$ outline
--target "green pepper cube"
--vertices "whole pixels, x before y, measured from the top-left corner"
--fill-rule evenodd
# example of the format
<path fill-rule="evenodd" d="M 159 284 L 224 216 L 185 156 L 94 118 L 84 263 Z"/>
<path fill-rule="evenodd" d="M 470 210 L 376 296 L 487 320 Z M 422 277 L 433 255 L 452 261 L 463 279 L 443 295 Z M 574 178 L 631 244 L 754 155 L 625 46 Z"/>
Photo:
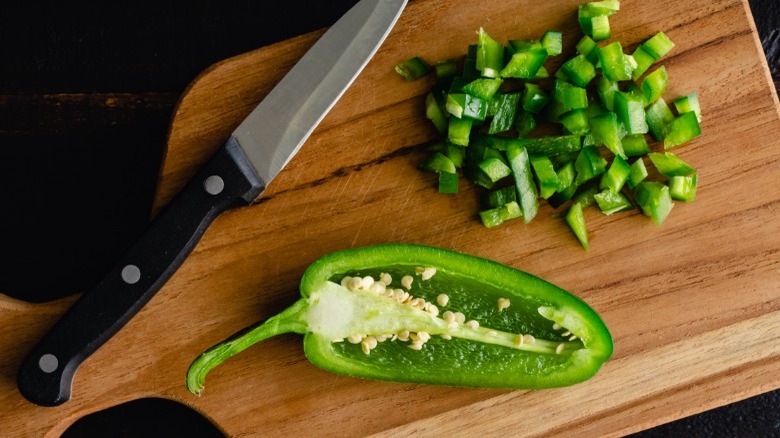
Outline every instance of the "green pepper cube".
<path fill-rule="evenodd" d="M 696 113 L 698 123 L 702 121 L 699 101 L 697 93 L 694 92 L 686 96 L 681 97 L 674 100 L 673 103 L 678 113 L 681 114 L 692 111 Z"/>
<path fill-rule="evenodd" d="M 547 136 L 532 138 L 511 139 L 509 144 L 527 149 L 529 154 L 536 155 L 543 155 L 547 156 L 564 153 L 580 151 L 581 147 L 581 137 L 578 135 L 565 135 L 563 136 Z"/>
<path fill-rule="evenodd" d="M 540 196 L 545 199 L 549 198 L 552 194 L 556 192 L 560 183 L 552 162 L 547 156 L 530 156 L 530 160 L 532 168 L 537 178 L 539 184 Z"/>
<path fill-rule="evenodd" d="M 515 129 L 517 130 L 519 138 L 525 137 L 534 130 L 537 125 L 537 122 L 533 114 L 525 110 L 519 109 L 515 122 Z"/>
<path fill-rule="evenodd" d="M 508 203 L 517 201 L 516 189 L 514 185 L 504 187 L 488 192 L 485 198 L 485 204 L 490 208 L 495 208 L 500 207 Z"/>
<path fill-rule="evenodd" d="M 468 95 L 484 100 L 490 101 L 499 90 L 503 82 L 503 80 L 499 78 L 478 78 L 464 86 L 463 85 L 462 91 Z"/>
<path fill-rule="evenodd" d="M 596 75 L 596 71 L 594 66 L 584 55 L 580 54 L 568 60 L 561 66 L 561 70 L 567 79 L 572 83 L 580 87 L 586 87 Z"/>
<path fill-rule="evenodd" d="M 672 199 L 688 202 L 693 201 L 695 197 L 697 184 L 697 174 L 693 173 L 692 175 L 684 176 L 672 176 L 669 181 L 670 193 Z"/>
<path fill-rule="evenodd" d="M 584 3 L 583 4 L 578 5 L 578 21 L 580 25 L 581 29 L 585 35 L 592 36 L 593 31 L 592 26 L 592 16 L 589 10 Z"/>
<path fill-rule="evenodd" d="M 645 105 L 655 102 L 658 98 L 662 96 L 666 89 L 668 81 L 668 76 L 665 67 L 662 66 L 657 69 L 645 77 L 642 83 L 641 88 L 644 95 Z"/>
<path fill-rule="evenodd" d="M 456 145 L 448 141 L 444 141 L 443 151 L 444 155 L 448 157 L 456 168 L 462 167 L 465 160 L 466 152 L 466 148 L 462 146 Z"/>
<path fill-rule="evenodd" d="M 590 123 L 591 131 L 598 145 L 603 144 L 615 155 L 625 158 L 626 156 L 622 144 L 619 122 L 616 114 L 612 112 L 601 113 L 590 118 Z"/>
<path fill-rule="evenodd" d="M 488 130 L 488 134 L 492 134 L 506 131 L 510 129 L 514 126 L 517 115 L 520 98 L 520 93 L 509 93 L 507 94 L 502 94 L 496 97 L 497 104 L 497 108 Z"/>
<path fill-rule="evenodd" d="M 541 44 L 547 52 L 548 56 L 556 56 L 562 54 L 562 33 L 558 31 L 548 30 L 543 35 L 540 41 Z"/>
<path fill-rule="evenodd" d="M 458 191 L 458 173 L 440 172 L 438 175 L 438 192 L 445 194 L 456 194 Z"/>
<path fill-rule="evenodd" d="M 607 216 L 617 212 L 627 210 L 632 208 L 632 205 L 630 201 L 626 196 L 619 192 L 615 192 L 608 189 L 594 195 L 594 198 L 600 209 Z"/>
<path fill-rule="evenodd" d="M 499 77 L 499 73 L 503 65 L 504 53 L 504 46 L 494 40 L 485 32 L 483 28 L 480 28 L 478 34 L 478 42 L 476 52 L 476 69 L 481 72 L 482 76 L 491 78 L 495 78 Z"/>
<path fill-rule="evenodd" d="M 527 51 L 544 49 L 544 47 L 540 41 L 534 40 L 510 40 L 508 48 L 508 55 L 511 57 L 512 54 L 519 52 L 527 52 Z"/>
<path fill-rule="evenodd" d="M 631 99 L 642 102 L 642 106 L 647 106 L 647 102 L 645 100 L 645 95 L 640 86 L 636 83 L 630 82 L 626 88 L 624 93 L 628 95 Z"/>
<path fill-rule="evenodd" d="M 584 55 L 589 62 L 595 66 L 599 62 L 598 56 L 599 48 L 595 41 L 589 36 L 585 35 L 579 41 L 576 46 L 577 53 Z"/>
<path fill-rule="evenodd" d="M 619 192 L 628 179 L 630 174 L 631 168 L 629 164 L 621 156 L 616 156 L 606 173 L 602 177 L 598 188 L 610 190 L 614 192 Z"/>
<path fill-rule="evenodd" d="M 615 112 L 629 134 L 640 134 L 647 133 L 649 128 L 647 124 L 643 101 L 635 98 L 623 92 L 615 92 L 614 100 Z"/>
<path fill-rule="evenodd" d="M 457 118 L 469 118 L 482 121 L 487 117 L 488 107 L 488 101 L 466 94 L 459 94 L 448 94 L 446 104 L 446 108 L 448 112 Z"/>
<path fill-rule="evenodd" d="M 504 223 L 501 207 L 496 207 L 486 210 L 480 211 L 479 213 L 480 219 L 483 225 L 487 228 L 492 228 Z"/>
<path fill-rule="evenodd" d="M 668 178 L 676 176 L 688 176 L 695 173 L 695 169 L 687 163 L 670 152 L 664 154 L 658 153 L 650 153 L 649 157 L 654 165 L 660 173 Z"/>
<path fill-rule="evenodd" d="M 633 70 L 623 51 L 622 46 L 619 42 L 615 42 L 599 49 L 599 56 L 602 72 L 606 77 L 612 81 L 622 81 L 631 79 Z"/>
<path fill-rule="evenodd" d="M 648 40 L 641 44 L 641 47 L 657 61 L 668 53 L 675 45 L 663 32 L 659 32 Z"/>
<path fill-rule="evenodd" d="M 664 148 L 669 149 L 678 146 L 687 142 L 701 134 L 701 129 L 695 112 L 687 112 L 677 117 L 669 123 L 666 135 L 664 138 Z"/>
<path fill-rule="evenodd" d="M 626 156 L 631 157 L 640 156 L 648 154 L 651 150 L 646 139 L 644 134 L 630 134 L 623 137 L 621 141 Z"/>
<path fill-rule="evenodd" d="M 578 203 L 573 203 L 569 209 L 565 217 L 567 223 L 582 246 L 585 250 L 589 250 L 589 245 L 587 232 L 583 210 L 583 206 Z"/>
<path fill-rule="evenodd" d="M 584 109 L 576 109 L 566 113 L 560 117 L 560 120 L 566 130 L 572 134 L 583 135 L 590 131 L 588 112 Z"/>
<path fill-rule="evenodd" d="M 511 174 L 511 170 L 500 158 L 492 157 L 479 162 L 477 166 L 477 172 L 474 179 L 475 183 L 488 189 L 491 189 L 496 182 Z"/>
<path fill-rule="evenodd" d="M 665 219 L 668 215 L 673 207 L 673 203 L 669 191 L 669 187 L 658 182 L 652 181 L 648 182 L 642 182 L 637 185 L 634 190 L 634 197 L 644 214 L 649 217 L 658 225 L 662 224 Z"/>
<path fill-rule="evenodd" d="M 559 185 L 555 192 L 561 192 L 572 184 L 574 180 L 576 172 L 573 161 L 569 161 L 558 169 L 558 171 L 556 172 L 559 183 Z"/>
<path fill-rule="evenodd" d="M 668 131 L 668 124 L 675 118 L 671 110 L 663 98 L 661 97 L 654 103 L 647 107 L 646 112 L 646 120 L 649 131 L 654 138 L 658 141 L 663 141 Z"/>
<path fill-rule="evenodd" d="M 441 88 L 446 89 L 449 87 L 453 79 L 457 74 L 457 64 L 456 59 L 449 59 L 438 61 L 433 66 L 435 74 L 437 79 L 437 83 Z"/>
<path fill-rule="evenodd" d="M 610 16 L 616 13 L 620 8 L 620 4 L 619 0 L 601 0 L 603 1 L 590 2 L 585 4 L 585 5 L 592 17 L 599 16 Z"/>
<path fill-rule="evenodd" d="M 542 48 L 538 49 L 533 49 L 525 51 L 519 51 L 514 53 L 505 67 L 500 72 L 500 77 L 506 78 L 533 79 L 536 75 L 547 57 L 547 53 L 545 49 Z"/>
<path fill-rule="evenodd" d="M 563 114 L 569 111 L 576 109 L 587 108 L 588 104 L 587 92 L 585 88 L 583 88 L 569 84 L 567 82 L 556 80 L 553 93 L 553 98 L 563 104 Z"/>
<path fill-rule="evenodd" d="M 426 106 L 426 117 L 432 122 L 439 133 L 443 134 L 447 131 L 448 125 L 447 118 L 447 114 L 438 103 L 432 91 L 426 97 L 425 108 Z"/>
<path fill-rule="evenodd" d="M 395 66 L 395 70 L 405 81 L 412 81 L 427 74 L 432 70 L 429 64 L 419 57 L 414 57 Z"/>
<path fill-rule="evenodd" d="M 628 182 L 629 188 L 633 189 L 648 176 L 647 170 L 641 157 L 631 164 L 630 174 L 629 175 Z"/>
<path fill-rule="evenodd" d="M 420 163 L 419 168 L 424 171 L 456 173 L 456 168 L 453 161 L 441 152 L 435 152 Z"/>
<path fill-rule="evenodd" d="M 602 75 L 598 80 L 596 84 L 596 88 L 600 98 L 605 107 L 610 111 L 614 111 L 614 93 L 619 90 L 617 81 L 610 81 L 606 76 Z"/>
<path fill-rule="evenodd" d="M 596 204 L 595 195 L 599 192 L 597 186 L 593 183 L 596 181 L 592 181 L 579 187 L 574 197 L 573 197 L 571 202 L 579 204 L 584 208 L 591 206 Z"/>
<path fill-rule="evenodd" d="M 594 41 L 603 41 L 609 39 L 610 35 L 610 30 L 609 19 L 607 15 L 600 15 L 596 16 L 591 16 L 591 24 L 592 36 Z"/>
<path fill-rule="evenodd" d="M 574 184 L 580 185 L 595 177 L 604 173 L 606 169 L 607 162 L 599 153 L 596 147 L 590 146 L 582 148 L 575 162 L 575 168 L 577 172 Z"/>
<path fill-rule="evenodd" d="M 534 218 L 538 211 L 538 191 L 532 173 L 529 154 L 525 147 L 512 145 L 505 151 L 509 160 L 517 191 L 517 195 L 525 223 L 529 222 Z"/>
<path fill-rule="evenodd" d="M 473 119 L 467 118 L 450 117 L 448 127 L 448 139 L 451 143 L 462 146 L 468 146 L 469 144 L 470 133 L 473 125 Z"/>
<path fill-rule="evenodd" d="M 536 114 L 547 104 L 549 97 L 542 89 L 539 85 L 527 81 L 524 86 L 525 88 L 522 99 L 522 106 L 524 110 Z"/>
<path fill-rule="evenodd" d="M 520 93 L 508 93 L 497 96 L 497 108 L 492 120 L 488 129 L 488 134 L 493 134 L 510 130 L 514 126 L 517 113 L 518 104 L 520 101 Z"/>
<path fill-rule="evenodd" d="M 655 61 L 654 55 L 649 54 L 641 44 L 635 50 L 632 55 L 636 63 L 636 67 L 634 69 L 632 73 L 632 79 L 636 80 L 644 74 Z"/>

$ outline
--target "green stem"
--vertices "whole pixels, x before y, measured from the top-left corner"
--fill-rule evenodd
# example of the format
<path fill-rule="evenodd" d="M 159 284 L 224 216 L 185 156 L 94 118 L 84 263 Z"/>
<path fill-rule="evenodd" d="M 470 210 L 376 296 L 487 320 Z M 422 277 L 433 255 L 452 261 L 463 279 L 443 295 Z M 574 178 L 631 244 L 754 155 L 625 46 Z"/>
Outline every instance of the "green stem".
<path fill-rule="evenodd" d="M 288 332 L 305 333 L 308 325 L 302 320 L 301 316 L 308 307 L 307 299 L 299 299 L 296 303 L 275 316 L 256 326 L 243 331 L 231 338 L 214 346 L 203 353 L 191 364 L 186 377 L 186 383 L 189 390 L 196 395 L 200 395 L 204 388 L 204 380 L 209 371 L 228 359 L 255 344 L 271 337 Z"/>

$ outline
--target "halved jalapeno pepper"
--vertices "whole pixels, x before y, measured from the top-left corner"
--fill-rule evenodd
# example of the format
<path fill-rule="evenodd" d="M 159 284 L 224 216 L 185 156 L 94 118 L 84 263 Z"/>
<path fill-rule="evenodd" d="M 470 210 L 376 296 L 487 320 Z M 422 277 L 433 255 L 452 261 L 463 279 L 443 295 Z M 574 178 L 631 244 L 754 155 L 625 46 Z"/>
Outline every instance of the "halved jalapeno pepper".
<path fill-rule="evenodd" d="M 598 314 L 582 301 L 560 288 L 532 275 L 489 260 L 434 247 L 405 244 L 386 244 L 340 251 L 319 258 L 305 271 L 300 284 L 301 298 L 289 308 L 259 325 L 209 349 L 193 362 L 187 375 L 187 386 L 193 393 L 200 394 L 208 371 L 251 345 L 275 335 L 287 332 L 304 333 L 304 352 L 314 365 L 338 374 L 389 381 L 452 385 L 450 386 L 536 389 L 570 385 L 591 378 L 612 353 L 612 337 Z"/>

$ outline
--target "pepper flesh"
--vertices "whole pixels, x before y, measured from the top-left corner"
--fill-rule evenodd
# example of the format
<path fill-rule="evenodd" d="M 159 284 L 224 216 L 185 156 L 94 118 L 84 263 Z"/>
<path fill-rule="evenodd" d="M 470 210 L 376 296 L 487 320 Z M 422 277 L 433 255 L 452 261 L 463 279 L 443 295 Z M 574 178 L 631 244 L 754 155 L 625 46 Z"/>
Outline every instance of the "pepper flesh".
<path fill-rule="evenodd" d="M 567 386 L 592 377 L 613 352 L 611 335 L 601 319 L 587 304 L 565 291 L 539 278 L 489 260 L 428 246 L 397 244 L 386 244 L 340 251 L 321 257 L 306 270 L 300 284 L 301 298 L 289 308 L 259 325 L 209 349 L 194 361 L 187 374 L 187 387 L 194 393 L 201 393 L 206 374 L 217 365 L 255 343 L 281 333 L 292 332 L 304 334 L 304 353 L 314 365 L 337 374 L 381 380 L 473 387 L 516 388 L 534 389 Z M 448 294 L 449 302 L 443 309 L 460 312 L 481 324 L 476 329 L 460 323 L 456 328 L 440 317 L 368 290 L 351 290 L 339 284 L 344 277 L 392 275 L 393 283 L 418 267 L 435 267 L 437 273 L 427 281 L 415 276 L 408 293 L 434 303 L 439 294 Z M 354 334 L 381 335 L 404 331 L 430 333 L 431 339 L 417 352 L 400 340 L 385 340 L 367 354 L 358 345 L 339 341 Z M 495 304 L 498 298 L 510 299 L 511 306 L 501 311 Z M 531 334 L 536 341 L 518 344 L 518 334 Z M 555 327 L 563 327 L 577 338 L 571 340 Z M 435 335 L 450 335 L 451 341 Z"/>

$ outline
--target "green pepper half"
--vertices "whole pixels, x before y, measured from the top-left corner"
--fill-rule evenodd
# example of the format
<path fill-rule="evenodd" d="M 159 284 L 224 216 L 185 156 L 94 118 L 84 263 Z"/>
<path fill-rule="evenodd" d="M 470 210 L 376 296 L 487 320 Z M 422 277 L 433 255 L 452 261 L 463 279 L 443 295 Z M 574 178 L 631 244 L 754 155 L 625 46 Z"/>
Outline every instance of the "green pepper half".
<path fill-rule="evenodd" d="M 434 247 L 405 244 L 385 244 L 335 252 L 317 259 L 305 272 L 300 283 L 301 298 L 281 313 L 207 350 L 192 363 L 185 380 L 190 391 L 200 395 L 206 374 L 225 360 L 256 343 L 281 333 L 292 332 L 304 334 L 304 353 L 314 365 L 337 374 L 378 380 L 448 385 L 452 386 L 533 389 L 567 386 L 591 378 L 612 354 L 613 347 L 611 335 L 599 316 L 584 302 L 560 288 L 532 275 L 489 260 Z"/>

